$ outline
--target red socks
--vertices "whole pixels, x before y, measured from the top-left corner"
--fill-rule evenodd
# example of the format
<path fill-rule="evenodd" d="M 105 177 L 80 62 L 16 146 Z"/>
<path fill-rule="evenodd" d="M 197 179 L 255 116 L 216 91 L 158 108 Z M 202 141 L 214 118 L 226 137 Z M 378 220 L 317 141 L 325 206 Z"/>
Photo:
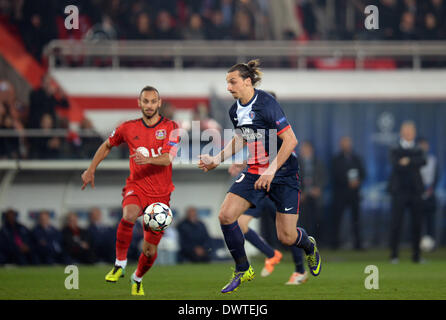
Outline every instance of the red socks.
<path fill-rule="evenodd" d="M 118 226 L 116 240 L 116 259 L 119 260 L 127 260 L 127 255 L 128 249 L 131 243 L 134 223 L 129 222 L 123 219 L 122 218 Z"/>
<path fill-rule="evenodd" d="M 151 268 L 157 257 L 157 250 L 153 256 L 149 258 L 145 255 L 142 252 L 139 258 L 138 263 L 137 269 L 135 273 L 135 276 L 139 278 L 142 278 L 147 271 Z"/>

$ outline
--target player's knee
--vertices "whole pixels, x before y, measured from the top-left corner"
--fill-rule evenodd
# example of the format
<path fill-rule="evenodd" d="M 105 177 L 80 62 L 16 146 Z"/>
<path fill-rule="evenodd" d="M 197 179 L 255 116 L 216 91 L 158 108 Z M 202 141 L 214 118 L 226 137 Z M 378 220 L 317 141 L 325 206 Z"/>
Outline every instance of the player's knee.
<path fill-rule="evenodd" d="M 224 225 L 228 224 L 231 224 L 237 220 L 236 217 L 235 217 L 227 210 L 222 209 L 219 214 L 219 218 L 220 224 Z"/>
<path fill-rule="evenodd" d="M 293 235 L 289 233 L 285 232 L 279 232 L 278 235 L 278 239 L 282 244 L 286 246 L 290 246 L 294 244 L 296 240 L 295 236 L 293 239 Z"/>
<path fill-rule="evenodd" d="M 134 223 L 135 223 L 138 217 L 139 213 L 139 209 L 134 209 L 130 210 L 124 210 L 123 215 L 123 219 L 129 222 Z"/>
<path fill-rule="evenodd" d="M 154 256 L 156 254 L 157 248 L 153 246 L 145 246 L 143 249 L 143 253 L 146 257 L 150 258 Z"/>

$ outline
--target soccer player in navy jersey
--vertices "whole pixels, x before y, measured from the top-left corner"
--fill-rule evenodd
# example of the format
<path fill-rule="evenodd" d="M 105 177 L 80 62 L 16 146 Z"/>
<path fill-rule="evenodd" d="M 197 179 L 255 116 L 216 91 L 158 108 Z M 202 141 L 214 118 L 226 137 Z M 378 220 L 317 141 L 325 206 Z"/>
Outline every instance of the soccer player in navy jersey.
<path fill-rule="evenodd" d="M 258 60 L 253 60 L 246 63 L 239 63 L 229 69 L 226 76 L 227 88 L 236 101 L 229 110 L 229 115 L 236 131 L 234 137 L 218 155 L 214 156 L 206 154 L 200 156 L 198 167 L 206 172 L 215 168 L 222 162 L 239 151 L 246 145 L 250 154 L 246 168 L 230 188 L 220 208 L 219 219 L 226 244 L 235 262 L 235 270 L 229 283 L 222 288 L 221 293 L 231 293 L 238 289 L 241 284 L 254 278 L 254 271 L 248 260 L 244 247 L 244 237 L 237 220 L 249 208 L 258 205 L 260 201 L 268 195 L 275 204 L 277 209 L 276 216 L 276 227 L 278 239 L 285 245 L 298 247 L 304 249 L 311 275 L 318 276 L 321 269 L 321 261 L 315 239 L 307 235 L 304 229 L 296 227 L 297 223 L 299 206 L 299 183 L 297 155 L 293 152 L 298 142 L 293 131 L 276 99 L 266 92 L 255 88 L 261 77 Z"/>
<path fill-rule="evenodd" d="M 82 191 L 89 183 L 94 189 L 95 172 L 97 167 L 107 156 L 112 148 L 123 143 L 127 144 L 130 152 L 130 157 L 129 161 L 130 173 L 122 192 L 123 200 L 122 199 L 123 216 L 117 228 L 116 241 L 116 258 L 114 267 L 105 277 L 106 282 L 116 282 L 124 276 L 127 263 L 127 254 L 132 238 L 133 228 L 138 217 L 142 215 L 145 208 L 155 202 L 161 202 L 169 206 L 170 197 L 174 187 L 172 180 L 172 161 L 176 154 L 177 145 L 179 141 L 176 130 L 178 126 L 175 122 L 160 115 L 161 100 L 158 90 L 151 86 L 146 86 L 141 91 L 138 100 L 138 104 L 142 112 L 142 117 L 134 120 L 126 121 L 115 129 L 108 138 L 97 150 L 88 169 L 82 173 Z M 142 252 L 139 258 L 137 268 L 131 277 L 131 295 L 144 295 L 142 283 L 142 277 L 153 265 L 157 257 L 157 247 L 165 231 L 158 232 L 148 229 L 144 229 L 144 239 Z M 140 152 L 140 147 L 146 148 L 146 152 Z"/>

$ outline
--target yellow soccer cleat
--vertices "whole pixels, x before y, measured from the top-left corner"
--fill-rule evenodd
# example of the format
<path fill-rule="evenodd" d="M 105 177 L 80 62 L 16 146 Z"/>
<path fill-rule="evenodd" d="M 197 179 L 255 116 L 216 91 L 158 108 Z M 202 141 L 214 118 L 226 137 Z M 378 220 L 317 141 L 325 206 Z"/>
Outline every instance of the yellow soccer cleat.
<path fill-rule="evenodd" d="M 111 282 L 116 283 L 119 279 L 120 277 L 124 277 L 125 273 L 125 271 L 122 267 L 118 266 L 115 265 L 111 271 L 105 276 L 105 280 L 108 282 Z"/>
<path fill-rule="evenodd" d="M 320 274 L 321 268 L 321 258 L 316 244 L 316 240 L 313 237 L 309 236 L 308 239 L 313 243 L 314 247 L 313 253 L 308 255 L 306 255 L 306 258 L 308 265 L 310 273 L 314 276 L 318 276 Z"/>
<path fill-rule="evenodd" d="M 144 296 L 145 294 L 143 288 L 142 282 L 138 282 L 132 279 L 131 282 L 131 295 L 134 296 Z"/>
<path fill-rule="evenodd" d="M 236 291 L 241 284 L 247 281 L 252 281 L 250 280 L 254 279 L 255 275 L 253 268 L 249 265 L 249 269 L 245 271 L 234 271 L 232 277 L 230 281 L 221 291 L 223 293 L 231 293 Z"/>

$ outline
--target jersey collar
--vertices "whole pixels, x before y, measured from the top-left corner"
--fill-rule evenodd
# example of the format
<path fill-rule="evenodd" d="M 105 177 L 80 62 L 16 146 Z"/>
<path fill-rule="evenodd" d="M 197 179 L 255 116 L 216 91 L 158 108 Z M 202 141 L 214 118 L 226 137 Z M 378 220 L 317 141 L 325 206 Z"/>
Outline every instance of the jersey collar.
<path fill-rule="evenodd" d="M 162 116 L 160 116 L 160 118 L 158 122 L 151 126 L 147 125 L 144 121 L 142 117 L 141 120 L 141 121 L 146 128 L 155 128 L 159 123 L 160 125 L 161 121 L 165 118 Z"/>
<path fill-rule="evenodd" d="M 238 106 L 242 107 L 246 107 L 254 103 L 256 99 L 258 94 L 258 90 L 256 89 L 254 89 L 254 93 L 253 97 L 245 104 L 242 104 L 239 98 L 237 101 Z"/>

